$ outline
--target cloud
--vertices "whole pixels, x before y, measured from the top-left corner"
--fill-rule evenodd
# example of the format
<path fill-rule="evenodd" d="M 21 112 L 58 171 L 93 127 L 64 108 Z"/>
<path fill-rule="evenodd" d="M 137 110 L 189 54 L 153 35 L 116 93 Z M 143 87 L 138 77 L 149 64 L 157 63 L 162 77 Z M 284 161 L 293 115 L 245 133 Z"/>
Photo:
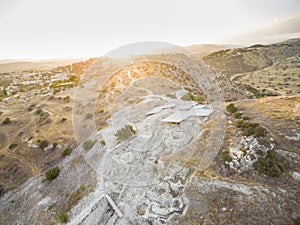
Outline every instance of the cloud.
<path fill-rule="evenodd" d="M 271 26 L 266 27 L 249 32 L 229 38 L 225 39 L 224 42 L 229 43 L 249 45 L 260 43 L 263 44 L 268 44 L 288 39 L 300 37 L 300 17 L 296 17 L 296 18 L 274 22 Z"/>

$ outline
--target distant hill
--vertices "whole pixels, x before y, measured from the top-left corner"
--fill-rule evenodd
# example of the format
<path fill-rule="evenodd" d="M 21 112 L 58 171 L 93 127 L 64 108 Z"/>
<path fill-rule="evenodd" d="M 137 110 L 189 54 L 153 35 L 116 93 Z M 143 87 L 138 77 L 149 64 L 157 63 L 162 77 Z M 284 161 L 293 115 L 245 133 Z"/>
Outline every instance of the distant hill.
<path fill-rule="evenodd" d="M 226 49 L 230 49 L 240 47 L 242 46 L 232 45 L 225 45 L 207 44 L 197 44 L 193 45 L 184 47 L 191 51 L 195 54 L 199 56 L 201 58 L 210 54 L 214 52 L 220 51 Z"/>
<path fill-rule="evenodd" d="M 5 72 L 15 72 L 29 70 L 43 70 L 50 69 L 54 68 L 58 66 L 62 66 L 70 64 L 77 62 L 83 61 L 83 59 L 56 59 L 50 60 L 52 59 L 46 60 L 40 60 L 34 61 L 36 60 L 28 61 L 8 59 L 6 60 L 0 60 L 0 72 L 4 73 Z"/>
<path fill-rule="evenodd" d="M 267 45 L 263 45 L 259 44 L 251 46 L 246 48 L 224 49 L 213 53 L 202 58 L 208 64 L 227 75 L 230 75 L 254 71 L 270 66 L 279 61 L 287 58 L 299 55 L 300 49 L 300 37 L 295 39 L 291 39 L 283 42 Z"/>

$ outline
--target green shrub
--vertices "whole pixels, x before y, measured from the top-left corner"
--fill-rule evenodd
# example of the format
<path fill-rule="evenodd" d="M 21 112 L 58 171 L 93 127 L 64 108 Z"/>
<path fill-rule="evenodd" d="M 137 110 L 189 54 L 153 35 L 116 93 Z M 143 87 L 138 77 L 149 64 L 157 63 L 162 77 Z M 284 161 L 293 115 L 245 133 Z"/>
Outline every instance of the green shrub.
<path fill-rule="evenodd" d="M 64 101 L 69 101 L 70 100 L 70 96 L 66 96 L 64 97 L 63 98 Z"/>
<path fill-rule="evenodd" d="M 38 108 L 35 113 L 36 114 L 40 116 L 42 116 L 44 112 L 43 109 L 39 108 Z"/>
<path fill-rule="evenodd" d="M 49 143 L 47 140 L 41 140 L 43 141 L 39 140 L 38 141 L 39 147 L 42 151 L 43 150 L 47 147 L 48 147 Z"/>
<path fill-rule="evenodd" d="M 35 105 L 36 104 L 31 104 L 28 108 L 28 109 L 26 110 L 31 111 L 34 109 Z"/>
<path fill-rule="evenodd" d="M 205 96 L 201 95 L 193 95 L 192 93 L 188 93 L 189 97 L 190 95 L 191 100 L 198 102 L 200 104 L 204 102 L 205 100 Z"/>
<path fill-rule="evenodd" d="M 47 170 L 45 174 L 46 178 L 46 180 L 50 180 L 49 181 L 53 180 L 59 175 L 60 171 L 59 167 L 58 166 L 54 166 L 56 167 L 53 167 Z"/>
<path fill-rule="evenodd" d="M 255 128 L 254 133 L 256 137 L 260 137 L 265 136 L 267 132 L 266 129 L 260 126 L 259 126 Z"/>
<path fill-rule="evenodd" d="M 93 118 L 93 114 L 92 113 L 88 113 L 88 115 L 87 113 L 85 119 L 92 119 Z"/>
<path fill-rule="evenodd" d="M 69 217 L 67 213 L 60 213 L 58 217 L 59 221 L 62 223 L 66 223 L 68 221 Z"/>
<path fill-rule="evenodd" d="M 14 143 L 12 144 L 10 144 L 9 148 L 10 150 L 14 149 L 19 145 Z"/>
<path fill-rule="evenodd" d="M 11 122 L 10 118 L 7 118 L 1 123 L 5 125 L 12 123 Z"/>
<path fill-rule="evenodd" d="M 251 127 L 246 127 L 248 128 L 243 129 L 243 135 L 248 136 L 254 135 L 255 133 L 255 128 Z"/>
<path fill-rule="evenodd" d="M 234 118 L 237 119 L 241 119 L 241 118 L 243 114 L 239 112 L 237 112 L 234 114 Z"/>
<path fill-rule="evenodd" d="M 244 147 L 243 147 L 239 149 L 241 150 L 240 151 L 244 152 L 243 153 L 243 157 L 245 157 L 247 155 L 247 151 L 248 149 Z"/>
<path fill-rule="evenodd" d="M 62 157 L 65 157 L 71 154 L 72 153 L 72 149 L 68 147 L 65 149 L 64 150 L 62 153 Z"/>
<path fill-rule="evenodd" d="M 274 177 L 278 177 L 284 170 L 282 163 L 280 162 L 279 161 L 278 157 L 274 151 L 268 151 L 266 156 L 264 157 L 260 157 L 257 162 L 256 161 L 253 165 L 256 170 L 261 173 L 268 176 Z"/>
<path fill-rule="evenodd" d="M 190 92 L 186 94 L 181 97 L 182 100 L 190 101 L 190 100 L 198 102 L 200 104 L 205 102 L 205 96 L 203 95 L 194 95 Z"/>
<path fill-rule="evenodd" d="M 84 145 L 82 145 L 85 150 L 88 150 L 92 148 L 96 142 L 97 141 L 87 140 L 82 144 Z"/>
<path fill-rule="evenodd" d="M 238 111 L 237 107 L 232 103 L 231 102 L 228 106 L 227 104 L 226 110 L 231 114 L 232 114 Z"/>
<path fill-rule="evenodd" d="M 267 133 L 265 128 L 261 127 L 258 123 L 248 122 L 244 122 L 242 126 L 241 126 L 243 133 L 243 135 L 248 136 L 255 135 L 257 137 L 261 137 L 266 135 L 266 133 Z"/>
<path fill-rule="evenodd" d="M 61 119 L 61 121 L 62 123 L 66 121 L 68 119 L 64 117 Z"/>
<path fill-rule="evenodd" d="M 230 155 L 229 151 L 225 151 L 223 152 L 222 153 L 222 157 L 224 161 L 231 162 L 232 161 L 232 157 Z"/>
<path fill-rule="evenodd" d="M 240 128 L 243 127 L 244 123 L 244 120 L 242 119 L 240 119 L 236 121 L 236 127 Z"/>
<path fill-rule="evenodd" d="M 56 149 L 56 148 L 58 144 L 59 143 L 54 142 L 52 145 L 52 149 Z"/>
<path fill-rule="evenodd" d="M 103 139 L 101 141 L 100 139 L 100 144 L 104 146 L 106 143 Z"/>
<path fill-rule="evenodd" d="M 246 88 L 248 91 L 253 93 L 253 94 L 256 98 L 260 98 L 265 97 L 265 94 L 260 92 L 260 91 L 255 88 L 251 87 L 252 86 L 247 86 Z"/>
<path fill-rule="evenodd" d="M 126 126 L 117 131 L 117 133 L 115 135 L 118 141 L 123 141 L 131 137 L 136 134 L 136 132 L 133 127 L 132 125 L 124 125 Z"/>
<path fill-rule="evenodd" d="M 167 97 L 171 98 L 176 99 L 176 95 L 175 94 L 171 94 L 169 93 L 165 95 L 167 96 L 165 97 Z"/>
<path fill-rule="evenodd" d="M 4 96 L 7 96 L 8 94 L 5 88 L 3 88 L 3 92 L 2 90 Z"/>

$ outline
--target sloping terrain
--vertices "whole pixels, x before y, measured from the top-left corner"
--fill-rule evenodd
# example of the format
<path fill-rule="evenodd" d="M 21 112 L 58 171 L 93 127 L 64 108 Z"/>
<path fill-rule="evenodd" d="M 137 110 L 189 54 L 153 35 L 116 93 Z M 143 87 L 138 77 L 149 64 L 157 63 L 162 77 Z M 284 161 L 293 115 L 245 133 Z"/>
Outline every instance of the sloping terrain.
<path fill-rule="evenodd" d="M 278 95 L 292 95 L 300 93 L 300 57 L 296 55 L 292 57 L 286 58 L 280 61 L 276 62 L 272 65 L 259 70 L 253 72 L 243 73 L 236 75 L 232 80 L 240 85 L 249 85 L 254 88 L 258 90 L 262 94 L 272 93 Z"/>
<path fill-rule="evenodd" d="M 300 43 L 300 39 L 298 38 L 270 45 L 255 45 L 245 48 L 228 49 L 215 52 L 203 58 L 206 63 L 217 70 L 221 71 L 226 75 L 236 84 L 247 92 L 249 96 L 257 97 L 283 95 L 291 95 L 299 93 L 300 77 L 299 61 Z"/>
<path fill-rule="evenodd" d="M 300 47 L 300 39 L 291 39 L 291 40 L 269 45 L 255 45 L 245 48 L 227 49 L 215 52 L 203 58 L 204 61 L 216 69 L 222 72 L 226 75 L 231 75 L 259 70 L 272 65 L 277 62 L 285 59 L 291 57 L 299 55 Z"/>
<path fill-rule="evenodd" d="M 84 62 L 80 62 L 66 67 L 56 67 L 55 69 L 43 71 L 35 70 L 23 72 L 2 73 L 0 82 L 2 87 L 0 91 L 1 100 L 0 111 L 0 156 L 1 160 L 0 165 L 0 177 L 1 195 L 6 192 L 20 185 L 30 177 L 39 174 L 43 176 L 46 169 L 56 164 L 64 157 L 66 152 L 70 152 L 76 146 L 72 126 L 72 99 L 74 95 L 74 89 L 63 85 L 66 83 L 73 87 L 78 76 L 75 72 L 82 73 Z M 9 92 L 11 87 L 15 88 L 16 92 Z M 70 77 L 66 81 L 65 74 Z"/>
<path fill-rule="evenodd" d="M 163 62 L 164 58 L 179 63 L 184 61 L 182 55 L 162 55 L 148 56 L 147 60 L 118 67 L 120 62 L 102 58 L 87 69 L 93 61 L 54 69 L 46 72 L 35 71 L 31 73 L 4 74 L 1 81 L 8 93 L 1 92 L 0 131 L 0 224 L 121 224 L 292 224 L 299 224 L 300 218 L 300 159 L 299 144 L 300 138 L 299 53 L 299 38 L 267 46 L 258 45 L 246 48 L 220 50 L 203 58 L 214 69 L 208 74 L 212 81 L 218 81 L 221 92 L 216 92 L 198 84 L 187 74 L 192 65 L 183 65 L 183 69 Z M 204 91 L 223 94 L 227 111 L 220 116 L 226 125 L 223 142 L 216 152 L 207 151 L 213 155 L 212 161 L 206 164 L 206 150 L 210 143 L 222 141 L 220 136 L 212 137 L 213 129 L 222 131 L 221 127 L 214 127 L 218 118 Z M 9 91 L 8 84 L 15 87 L 17 82 L 31 82 L 40 79 L 45 83 L 15 93 Z M 192 116 L 182 120 L 179 112 L 203 109 L 211 112 L 205 116 Z M 164 119 L 174 114 L 181 122 L 164 123 Z M 106 81 L 100 87 L 99 82 L 102 78 Z M 207 72 L 206 67 L 202 67 L 203 74 Z M 95 89 L 100 90 L 94 97 Z M 282 96 L 266 96 L 276 94 Z"/>

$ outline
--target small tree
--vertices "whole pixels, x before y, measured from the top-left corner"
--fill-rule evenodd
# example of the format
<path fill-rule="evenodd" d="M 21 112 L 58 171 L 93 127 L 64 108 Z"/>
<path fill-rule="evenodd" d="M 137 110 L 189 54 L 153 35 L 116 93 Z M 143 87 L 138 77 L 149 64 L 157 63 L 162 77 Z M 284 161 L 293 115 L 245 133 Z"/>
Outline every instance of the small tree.
<path fill-rule="evenodd" d="M 59 167 L 58 166 L 54 166 L 56 167 L 53 167 L 47 170 L 45 174 L 46 178 L 46 180 L 50 180 L 49 181 L 53 180 L 59 175 L 60 171 Z"/>

